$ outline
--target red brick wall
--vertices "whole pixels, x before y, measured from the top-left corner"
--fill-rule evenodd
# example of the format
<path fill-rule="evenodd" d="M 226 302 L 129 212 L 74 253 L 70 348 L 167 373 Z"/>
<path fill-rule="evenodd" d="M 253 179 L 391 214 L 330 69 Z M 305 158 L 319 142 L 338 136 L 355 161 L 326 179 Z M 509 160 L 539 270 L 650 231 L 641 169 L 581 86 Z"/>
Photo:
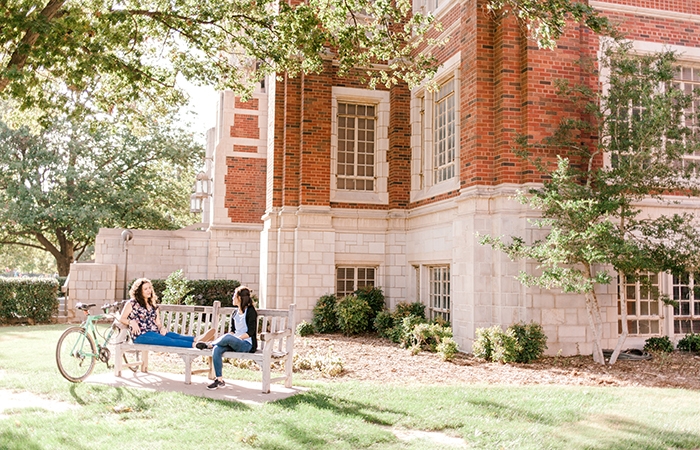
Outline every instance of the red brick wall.
<path fill-rule="evenodd" d="M 224 180 L 226 185 L 225 207 L 232 222 L 237 223 L 260 223 L 265 210 L 265 191 L 266 169 L 266 160 L 261 158 L 249 158 L 227 157 L 227 173 Z"/>
<path fill-rule="evenodd" d="M 409 205 L 410 199 L 411 177 L 411 133 L 410 110 L 410 92 L 404 83 L 393 87 L 390 92 L 390 116 L 388 133 L 389 143 L 387 158 L 389 169 L 388 185 L 389 209 L 406 209 Z"/>
<path fill-rule="evenodd" d="M 553 133 L 562 118 L 579 114 L 566 99 L 559 97 L 554 80 L 563 79 L 575 84 L 583 83 L 593 87 L 598 85 L 597 76 L 592 76 L 578 64 L 582 58 L 595 59 L 598 48 L 598 37 L 586 29 L 570 23 L 556 50 L 539 50 L 513 18 L 498 19 L 485 13 L 485 0 L 465 0 L 440 17 L 445 29 L 454 29 L 447 46 L 434 50 L 441 63 L 456 52 L 461 51 L 459 115 L 460 133 L 460 187 L 542 181 L 543 175 L 512 154 L 517 135 L 528 135 L 534 143 Z M 323 73 L 278 82 L 275 131 L 275 167 L 272 202 L 274 206 L 329 205 L 330 188 L 331 86 L 365 87 L 358 77 L 338 77 L 330 64 Z M 456 196 L 459 192 L 455 191 L 410 204 L 410 93 L 404 86 L 391 89 L 389 169 L 389 208 L 410 208 Z M 618 13 L 606 13 L 620 25 L 620 30 L 631 38 L 669 44 L 700 46 L 700 31 L 697 23 Z M 700 0 L 612 0 L 611 3 L 649 8 L 662 8 L 688 14 L 700 14 Z M 566 153 L 564 149 L 538 148 L 535 155 L 551 162 L 556 161 L 556 155 Z M 334 204 L 334 208 L 387 209 L 382 205 Z M 582 141 L 594 142 L 595 137 L 581 136 Z"/>
<path fill-rule="evenodd" d="M 700 14 L 700 3 L 696 0 L 605 0 L 606 3 L 610 3 L 629 6 L 656 9 L 691 14 Z"/>
<path fill-rule="evenodd" d="M 300 167 L 300 205 L 328 206 L 330 201 L 330 181 L 331 133 L 331 118 L 333 75 L 332 69 L 328 63 L 326 69 L 322 74 L 304 77 L 303 90 L 303 107 L 301 152 Z"/>
<path fill-rule="evenodd" d="M 230 137 L 246 138 L 259 139 L 260 135 L 258 119 L 259 119 L 257 115 L 239 114 L 234 114 L 234 124 L 230 130 Z"/>

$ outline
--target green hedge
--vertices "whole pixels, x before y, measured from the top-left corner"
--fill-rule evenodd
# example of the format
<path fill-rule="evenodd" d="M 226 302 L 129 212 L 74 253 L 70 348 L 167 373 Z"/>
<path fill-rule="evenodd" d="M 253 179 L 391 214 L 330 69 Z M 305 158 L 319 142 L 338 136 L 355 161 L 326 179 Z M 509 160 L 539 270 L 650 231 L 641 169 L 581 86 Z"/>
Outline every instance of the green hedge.
<path fill-rule="evenodd" d="M 58 294 L 59 286 L 57 280 L 53 278 L 0 278 L 0 321 L 4 323 L 19 320 L 26 320 L 35 323 L 45 323 L 50 322 L 52 317 L 58 312 Z"/>
<path fill-rule="evenodd" d="M 232 307 L 232 297 L 235 289 L 242 284 L 236 280 L 188 280 L 187 285 L 190 290 L 189 294 L 193 295 L 195 304 L 207 306 L 211 306 L 217 300 L 221 302 L 222 307 Z M 166 286 L 166 279 L 152 279 L 151 281 L 154 289 L 159 298 L 162 299 Z M 134 280 L 128 285 L 130 287 Z"/>

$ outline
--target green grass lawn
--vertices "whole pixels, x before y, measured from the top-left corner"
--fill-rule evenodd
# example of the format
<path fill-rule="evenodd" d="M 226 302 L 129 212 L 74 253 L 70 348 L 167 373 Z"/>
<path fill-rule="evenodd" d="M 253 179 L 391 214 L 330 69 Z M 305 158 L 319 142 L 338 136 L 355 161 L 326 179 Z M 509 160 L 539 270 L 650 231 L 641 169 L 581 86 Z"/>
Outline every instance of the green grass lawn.
<path fill-rule="evenodd" d="M 75 409 L 58 413 L 35 408 L 9 410 L 0 419 L 0 449 L 222 449 L 245 448 L 271 449 L 421 449 L 454 448 L 425 440 L 401 441 L 391 429 L 434 431 L 461 438 L 467 448 L 505 449 L 700 449 L 700 392 L 680 389 L 552 386 L 460 385 L 455 386 L 399 385 L 353 382 L 322 382 L 303 379 L 303 374 L 295 374 L 295 385 L 308 387 L 308 391 L 287 399 L 258 406 L 168 393 L 68 382 L 61 377 L 55 365 L 54 354 L 56 341 L 66 325 L 0 327 L 0 389 L 26 391 L 79 406 Z M 108 370 L 100 362 L 95 372 Z M 227 372 L 226 377 L 234 376 L 236 372 Z"/>

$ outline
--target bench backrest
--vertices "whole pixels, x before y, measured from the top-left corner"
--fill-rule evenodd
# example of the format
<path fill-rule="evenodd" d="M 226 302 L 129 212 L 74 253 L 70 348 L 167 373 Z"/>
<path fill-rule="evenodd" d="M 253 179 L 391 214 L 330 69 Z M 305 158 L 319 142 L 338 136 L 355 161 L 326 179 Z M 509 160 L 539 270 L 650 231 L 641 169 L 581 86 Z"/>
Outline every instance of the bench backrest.
<path fill-rule="evenodd" d="M 257 329 L 258 337 L 260 337 L 261 333 L 276 333 L 291 330 L 293 335 L 294 329 L 294 304 L 288 310 L 270 309 L 256 308 L 258 315 L 258 324 Z M 235 307 L 222 307 L 218 311 L 217 337 L 230 331 L 230 327 L 231 315 L 238 309 Z M 258 338 L 258 349 L 262 350 L 266 343 L 263 339 Z M 281 339 L 277 344 L 282 345 Z"/>
<path fill-rule="evenodd" d="M 168 331 L 196 337 L 203 333 L 207 330 L 215 327 L 214 321 L 216 310 L 216 306 L 199 306 L 160 304 L 161 323 L 167 327 Z"/>
<path fill-rule="evenodd" d="M 219 301 L 215 301 L 213 306 L 199 306 L 160 304 L 161 323 L 165 325 L 169 331 L 197 337 L 211 328 L 217 329 L 216 335 L 217 337 L 230 331 L 230 322 L 231 316 L 237 308 L 233 307 L 221 307 Z M 294 316 L 294 305 L 290 305 L 289 310 L 269 309 L 257 309 L 258 315 L 258 337 L 264 332 L 269 333 L 276 333 L 291 330 L 292 337 L 295 331 Z M 265 341 L 259 338 L 258 343 L 258 349 L 262 350 L 265 345 Z M 284 340 L 277 340 L 278 346 L 282 346 Z"/>

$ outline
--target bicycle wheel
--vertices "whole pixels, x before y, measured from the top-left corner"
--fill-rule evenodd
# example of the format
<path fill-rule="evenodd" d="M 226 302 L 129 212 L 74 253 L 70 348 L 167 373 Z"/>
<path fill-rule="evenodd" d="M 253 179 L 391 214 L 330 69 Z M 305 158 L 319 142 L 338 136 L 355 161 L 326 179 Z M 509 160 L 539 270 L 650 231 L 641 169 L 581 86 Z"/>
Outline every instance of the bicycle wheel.
<path fill-rule="evenodd" d="M 58 341 L 56 349 L 56 360 L 58 368 L 63 377 L 72 382 L 78 382 L 82 381 L 90 375 L 94 368 L 96 360 L 96 346 L 93 338 L 81 327 L 71 327 L 62 334 Z"/>

